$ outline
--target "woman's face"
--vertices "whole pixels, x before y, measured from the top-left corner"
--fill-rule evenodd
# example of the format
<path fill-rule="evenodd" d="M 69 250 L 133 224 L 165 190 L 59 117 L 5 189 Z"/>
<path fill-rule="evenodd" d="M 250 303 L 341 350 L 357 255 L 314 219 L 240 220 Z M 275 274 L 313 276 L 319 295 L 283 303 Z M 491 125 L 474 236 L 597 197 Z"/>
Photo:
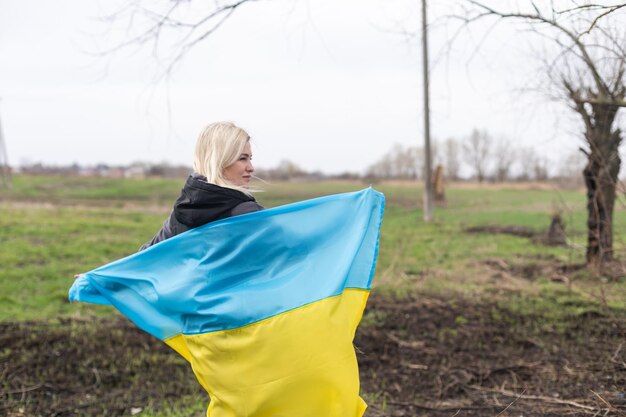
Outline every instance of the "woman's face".
<path fill-rule="evenodd" d="M 252 159 L 252 155 L 250 143 L 248 142 L 245 146 L 237 161 L 225 168 L 223 173 L 225 178 L 234 185 L 246 188 L 248 187 L 254 169 L 251 161 Z"/>

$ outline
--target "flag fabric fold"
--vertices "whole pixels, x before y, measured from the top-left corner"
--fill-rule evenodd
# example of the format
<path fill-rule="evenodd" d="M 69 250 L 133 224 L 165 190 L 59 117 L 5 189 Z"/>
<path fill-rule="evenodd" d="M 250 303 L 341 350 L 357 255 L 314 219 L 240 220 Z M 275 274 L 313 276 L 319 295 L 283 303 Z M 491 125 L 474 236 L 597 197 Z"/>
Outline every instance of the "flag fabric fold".
<path fill-rule="evenodd" d="M 384 208 L 384 196 L 371 188 L 357 192 L 340 194 L 299 202 L 209 223 L 164 241 L 148 249 L 81 275 L 70 289 L 69 300 L 112 305 L 141 328 L 166 343 L 189 361 L 198 380 L 212 398 L 207 412 L 209 417 L 360 417 L 367 406 L 359 396 L 358 366 L 352 342 L 370 290 L 378 248 L 379 234 Z"/>

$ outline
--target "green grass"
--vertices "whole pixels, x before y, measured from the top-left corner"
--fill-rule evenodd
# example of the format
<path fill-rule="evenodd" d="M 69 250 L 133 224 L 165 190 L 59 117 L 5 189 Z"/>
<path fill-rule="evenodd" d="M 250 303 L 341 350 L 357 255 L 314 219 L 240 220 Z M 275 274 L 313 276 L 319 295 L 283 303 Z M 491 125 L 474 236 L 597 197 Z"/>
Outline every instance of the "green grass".
<path fill-rule="evenodd" d="M 143 240 L 147 240 L 154 225 L 160 221 L 162 215 L 127 212 L 119 209 L 56 207 L 13 207 L 9 205 L 0 205 L 0 263 L 3 267 L 0 273 L 0 281 L 2 308 L 0 319 L 25 319 L 52 318 L 58 315 L 113 311 L 108 308 L 78 304 L 67 304 L 67 290 L 73 281 L 73 275 L 132 253 Z"/>
<path fill-rule="evenodd" d="M 149 407 L 137 414 L 140 417 L 205 417 L 208 404 L 207 398 L 202 396 L 190 396 L 185 398 L 179 399 L 162 409 L 154 409 Z"/>
<path fill-rule="evenodd" d="M 0 201 L 0 303 L 0 320 L 44 319 L 67 315 L 115 314 L 111 308 L 81 304 L 70 304 L 65 301 L 74 275 L 133 253 L 157 231 L 178 194 L 184 179 L 114 179 L 71 177 L 16 176 L 11 192 L 3 191 Z M 582 246 L 585 240 L 585 198 L 583 192 L 528 189 L 447 189 L 447 207 L 434 209 L 434 222 L 424 224 L 419 203 L 422 191 L 415 186 L 383 185 L 378 187 L 388 198 L 382 230 L 375 285 L 380 293 L 405 294 L 415 291 L 452 292 L 466 296 L 494 295 L 490 288 L 494 283 L 485 278 L 484 260 L 494 258 L 512 262 L 539 262 L 546 257 L 564 263 L 579 263 L 584 261 L 584 250 L 541 246 L 528 239 L 506 235 L 468 234 L 463 232 L 464 227 L 489 224 L 512 224 L 526 226 L 538 231 L 547 230 L 552 212 L 562 211 L 571 240 Z M 267 207 L 334 193 L 358 190 L 368 185 L 356 183 L 281 183 L 262 185 L 267 191 L 257 194 L 258 201 Z M 568 289 L 584 299 L 603 298 L 614 304 L 624 295 L 624 283 L 605 283 L 601 287 L 591 273 L 584 272 L 577 275 L 576 285 Z M 626 209 L 618 203 L 615 214 L 616 249 L 623 260 L 626 246 L 620 237 L 626 235 Z M 543 284 L 537 282 L 528 285 L 527 291 L 537 293 Z"/>
<path fill-rule="evenodd" d="M 157 178 L 139 179 L 121 179 L 65 176 L 27 176 L 19 175 L 13 177 L 13 186 L 11 190 L 2 190 L 0 194 L 1 199 L 51 202 L 56 203 L 76 203 L 80 202 L 94 205 L 99 204 L 123 206 L 124 204 L 133 203 L 170 204 L 171 197 L 176 195 L 181 188 L 184 180 L 161 179 Z"/>

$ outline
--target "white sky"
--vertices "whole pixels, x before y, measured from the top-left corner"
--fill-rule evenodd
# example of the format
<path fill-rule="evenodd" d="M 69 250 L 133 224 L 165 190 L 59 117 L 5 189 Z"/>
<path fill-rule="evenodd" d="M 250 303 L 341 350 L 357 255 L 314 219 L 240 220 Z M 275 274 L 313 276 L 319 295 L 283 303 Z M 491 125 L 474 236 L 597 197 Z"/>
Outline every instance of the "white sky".
<path fill-rule="evenodd" d="M 92 0 L 0 0 L 0 115 L 11 165 L 40 161 L 49 164 L 94 163 L 125 164 L 136 160 L 190 165 L 196 136 L 205 124 L 219 120 L 233 120 L 252 134 L 255 165 L 268 168 L 287 158 L 306 169 L 334 173 L 364 170 L 395 144 L 423 144 L 420 38 L 409 41 L 389 31 L 400 25 L 418 30 L 420 26 L 419 2 L 406 0 L 270 0 L 251 3 L 237 11 L 216 34 L 188 54 L 167 84 L 150 82 L 159 70 L 147 50 L 134 55 L 127 51 L 110 58 L 94 57 L 89 54 L 120 39 L 120 31 L 101 37 L 106 27 L 94 19 L 110 8 L 111 2 Z M 432 135 L 438 139 L 466 137 L 474 127 L 487 129 L 495 136 L 504 135 L 520 146 L 531 146 L 555 163 L 581 145 L 578 120 L 565 107 L 516 91 L 533 81 L 528 56 L 520 52 L 525 44 L 511 31 L 502 31 L 472 60 L 463 40 L 442 60 L 445 31 L 438 27 L 431 35 Z"/>

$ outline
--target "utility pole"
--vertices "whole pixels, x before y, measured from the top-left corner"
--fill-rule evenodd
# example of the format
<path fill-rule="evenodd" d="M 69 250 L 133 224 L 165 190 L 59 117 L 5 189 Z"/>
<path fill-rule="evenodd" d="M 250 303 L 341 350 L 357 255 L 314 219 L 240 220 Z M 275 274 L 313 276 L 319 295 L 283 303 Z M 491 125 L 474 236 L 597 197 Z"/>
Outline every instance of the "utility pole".
<path fill-rule="evenodd" d="M 424 95 L 424 148 L 425 158 L 424 171 L 423 210 L 423 218 L 426 223 L 432 221 L 432 203 L 433 197 L 431 176 L 432 176 L 431 150 L 430 141 L 430 117 L 429 94 L 429 79 L 428 56 L 427 17 L 427 11 L 426 0 L 422 0 L 422 28 L 423 50 L 423 73 Z"/>
<path fill-rule="evenodd" d="M 8 161 L 8 156 L 4 136 L 3 134 L 1 120 L 0 121 L 0 179 L 2 188 L 12 188 L 10 167 Z"/>

